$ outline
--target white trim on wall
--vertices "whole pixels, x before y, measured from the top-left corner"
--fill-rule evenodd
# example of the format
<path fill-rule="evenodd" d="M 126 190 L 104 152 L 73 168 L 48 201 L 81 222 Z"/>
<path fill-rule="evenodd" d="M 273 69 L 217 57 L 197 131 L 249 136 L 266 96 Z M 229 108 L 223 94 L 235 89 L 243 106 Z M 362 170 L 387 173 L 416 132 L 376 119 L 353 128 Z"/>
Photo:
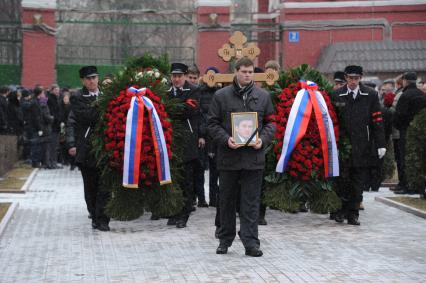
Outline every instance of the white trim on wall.
<path fill-rule="evenodd" d="M 22 7 L 27 8 L 43 8 L 56 9 L 56 0 L 22 0 Z"/>
<path fill-rule="evenodd" d="M 279 4 L 279 9 L 290 8 L 334 8 L 357 7 L 391 6 L 410 5 L 426 5 L 426 0 L 383 0 L 381 1 L 354 1 L 318 2 L 306 2 L 302 3 L 290 2 L 286 2 Z"/>
<path fill-rule="evenodd" d="M 225 7 L 233 5 L 231 0 L 199 0 L 195 2 L 195 7 L 204 6 L 216 7 L 225 6 Z"/>

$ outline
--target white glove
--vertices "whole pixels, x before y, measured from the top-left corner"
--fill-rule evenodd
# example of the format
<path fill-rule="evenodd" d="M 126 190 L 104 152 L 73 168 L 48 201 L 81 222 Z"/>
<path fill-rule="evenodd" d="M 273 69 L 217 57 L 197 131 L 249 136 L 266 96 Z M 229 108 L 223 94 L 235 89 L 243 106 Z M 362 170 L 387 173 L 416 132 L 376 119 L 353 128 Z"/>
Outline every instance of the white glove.
<path fill-rule="evenodd" d="M 65 127 L 65 123 L 63 122 L 61 122 L 60 125 L 61 128 Z"/>
<path fill-rule="evenodd" d="M 38 131 L 38 136 L 42 136 L 43 135 L 43 131 Z"/>
<path fill-rule="evenodd" d="M 379 148 L 378 151 L 378 155 L 379 159 L 383 158 L 384 157 L 386 152 L 386 148 Z"/>

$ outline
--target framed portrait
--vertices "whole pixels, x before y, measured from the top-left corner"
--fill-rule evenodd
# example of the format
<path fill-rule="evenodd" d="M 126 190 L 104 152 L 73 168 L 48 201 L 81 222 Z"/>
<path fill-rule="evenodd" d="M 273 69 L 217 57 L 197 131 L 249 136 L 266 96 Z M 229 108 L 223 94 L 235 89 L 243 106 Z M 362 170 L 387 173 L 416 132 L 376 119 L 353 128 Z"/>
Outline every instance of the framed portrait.
<path fill-rule="evenodd" d="M 232 132 L 232 136 L 236 144 L 252 146 L 255 145 L 258 139 L 258 119 L 257 112 L 235 112 L 231 114 Z"/>

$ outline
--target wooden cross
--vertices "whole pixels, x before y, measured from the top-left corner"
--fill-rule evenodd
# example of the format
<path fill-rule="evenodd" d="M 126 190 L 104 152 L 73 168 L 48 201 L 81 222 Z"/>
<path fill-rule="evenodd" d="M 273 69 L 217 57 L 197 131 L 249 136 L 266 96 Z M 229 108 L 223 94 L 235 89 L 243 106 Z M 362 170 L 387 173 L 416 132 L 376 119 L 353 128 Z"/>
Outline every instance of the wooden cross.
<path fill-rule="evenodd" d="M 210 87 L 214 87 L 217 83 L 230 83 L 233 81 L 235 74 L 218 74 L 211 70 L 210 70 L 203 76 L 202 80 Z M 267 69 L 265 73 L 255 73 L 253 79 L 256 82 L 266 82 L 267 85 L 272 85 L 278 80 L 279 76 L 277 72 L 271 69 Z"/>
<path fill-rule="evenodd" d="M 233 58 L 239 59 L 243 57 L 247 57 L 253 60 L 260 54 L 260 49 L 253 43 L 249 43 L 246 48 L 244 45 L 247 41 L 247 37 L 240 31 L 236 31 L 229 39 L 229 42 L 233 44 L 232 48 L 230 44 L 226 43 L 218 50 L 218 54 L 225 62 L 229 62 Z"/>
<path fill-rule="evenodd" d="M 218 55 L 226 62 L 228 62 L 233 58 L 239 59 L 243 57 L 247 57 L 253 60 L 260 54 L 260 49 L 253 43 L 249 43 L 245 48 L 244 45 L 247 41 L 247 39 L 241 31 L 237 31 L 230 37 L 229 42 L 233 44 L 233 47 L 227 43 L 222 46 L 218 51 Z M 235 74 L 218 74 L 211 70 L 204 75 L 203 74 L 202 80 L 210 87 L 214 87 L 218 83 L 230 83 L 233 81 Z M 253 80 L 256 82 L 265 82 L 269 85 L 273 85 L 277 81 L 279 77 L 277 72 L 271 69 L 267 69 L 265 73 L 255 73 Z"/>

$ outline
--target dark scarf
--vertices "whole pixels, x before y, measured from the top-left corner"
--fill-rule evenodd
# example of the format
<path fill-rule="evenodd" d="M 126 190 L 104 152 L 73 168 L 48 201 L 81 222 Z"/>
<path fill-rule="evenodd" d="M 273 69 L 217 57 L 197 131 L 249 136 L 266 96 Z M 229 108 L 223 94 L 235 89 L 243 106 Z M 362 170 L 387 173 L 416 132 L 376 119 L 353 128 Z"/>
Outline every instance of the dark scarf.
<path fill-rule="evenodd" d="M 244 87 L 240 87 L 236 77 L 235 77 L 233 81 L 233 83 L 234 89 L 237 94 L 241 95 L 244 101 L 248 98 L 252 91 L 254 87 L 254 81 L 251 81 L 248 85 Z"/>

